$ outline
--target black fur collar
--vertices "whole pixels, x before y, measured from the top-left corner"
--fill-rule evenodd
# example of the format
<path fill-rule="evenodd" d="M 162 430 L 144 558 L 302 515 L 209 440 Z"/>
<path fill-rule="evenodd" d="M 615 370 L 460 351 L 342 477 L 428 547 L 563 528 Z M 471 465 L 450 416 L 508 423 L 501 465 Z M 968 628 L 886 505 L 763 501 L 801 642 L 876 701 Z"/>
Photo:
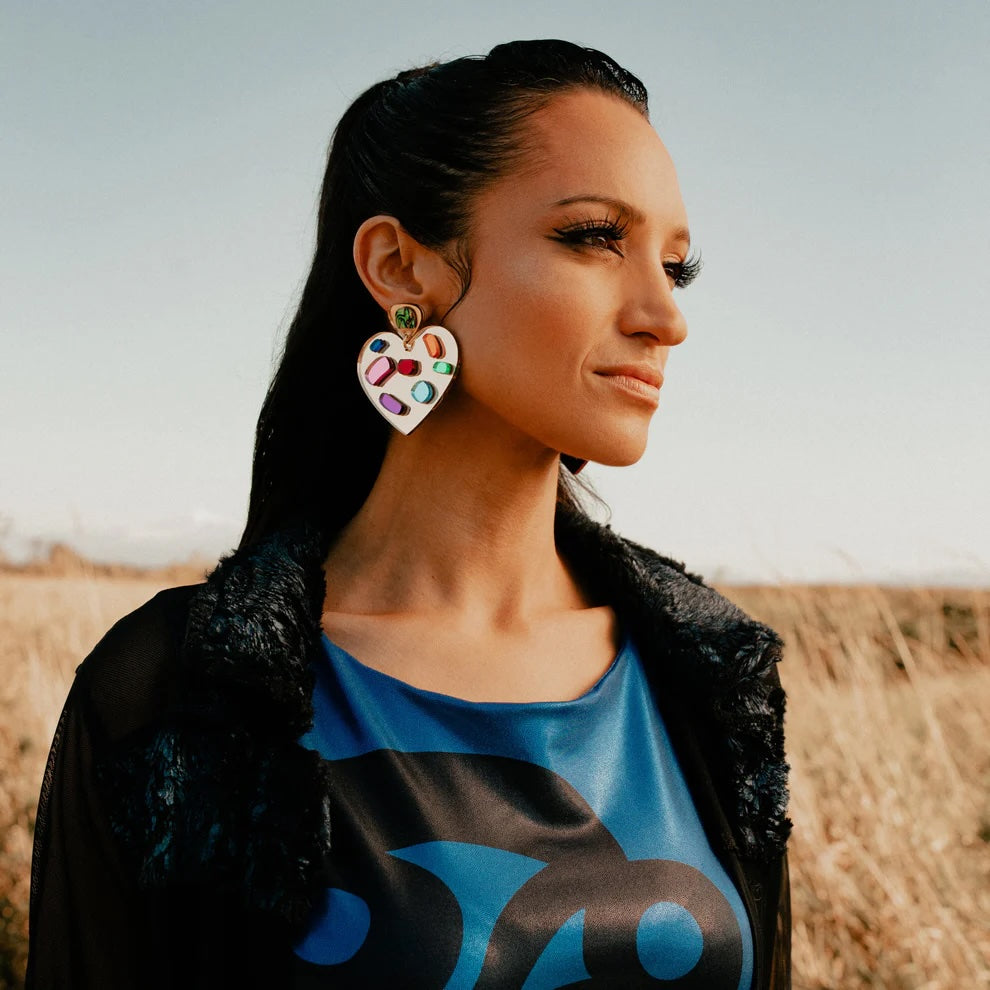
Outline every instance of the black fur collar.
<path fill-rule="evenodd" d="M 153 887 L 208 881 L 249 909 L 264 913 L 297 931 L 309 915 L 315 894 L 325 885 L 324 865 L 332 843 L 329 789 L 319 757 L 295 743 L 312 722 L 310 662 L 321 655 L 319 619 L 325 591 L 322 567 L 324 543 L 314 531 L 283 532 L 258 546 L 223 559 L 192 600 L 185 641 L 183 691 L 156 734 L 115 754 L 102 770 L 117 798 L 112 825 L 125 847 L 133 852 L 143 884 Z M 786 764 L 783 757 L 783 696 L 773 668 L 783 646 L 776 632 L 754 621 L 678 563 L 623 538 L 581 515 L 558 512 L 557 546 L 597 597 L 614 605 L 636 639 L 651 676 L 687 704 L 692 723 L 707 727 L 708 750 L 721 765 L 722 797 L 733 830 L 734 852 L 765 863 L 780 855 L 788 838 Z"/>

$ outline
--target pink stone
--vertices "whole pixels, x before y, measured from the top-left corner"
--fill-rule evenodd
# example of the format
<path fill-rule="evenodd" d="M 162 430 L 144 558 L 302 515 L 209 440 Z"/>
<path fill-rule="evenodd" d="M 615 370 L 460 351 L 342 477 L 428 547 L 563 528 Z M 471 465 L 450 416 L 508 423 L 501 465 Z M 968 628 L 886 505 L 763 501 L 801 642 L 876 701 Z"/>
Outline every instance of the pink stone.
<path fill-rule="evenodd" d="M 372 386 L 379 386 L 385 382 L 393 373 L 395 369 L 395 365 L 391 358 L 383 356 L 378 358 L 366 369 L 365 374 L 366 379 Z"/>

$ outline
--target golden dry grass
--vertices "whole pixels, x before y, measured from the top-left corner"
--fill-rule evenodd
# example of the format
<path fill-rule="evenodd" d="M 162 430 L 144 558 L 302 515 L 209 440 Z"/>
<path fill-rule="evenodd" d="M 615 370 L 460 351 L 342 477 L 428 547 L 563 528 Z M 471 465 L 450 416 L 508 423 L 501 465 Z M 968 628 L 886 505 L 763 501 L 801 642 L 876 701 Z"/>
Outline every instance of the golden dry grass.
<path fill-rule="evenodd" d="M 990 985 L 990 591 L 916 590 L 834 587 L 733 588 L 723 589 L 734 601 L 778 630 L 788 644 L 780 674 L 789 693 L 788 746 L 792 769 L 794 964 L 796 990 L 870 988 L 970 990 Z M 23 975 L 31 828 L 46 749 L 75 666 L 113 621 L 171 582 L 163 578 L 113 577 L 80 570 L 66 577 L 0 572 L 0 990 L 19 986 Z"/>
<path fill-rule="evenodd" d="M 0 572 L 0 990 L 20 987 L 25 964 L 31 845 L 36 804 L 47 751 L 74 669 L 113 622 L 166 586 L 160 580 L 116 579 L 89 574 L 77 568 L 73 577 Z"/>
<path fill-rule="evenodd" d="M 867 587 L 725 589 L 741 606 L 779 630 L 787 645 L 781 676 L 789 695 L 787 729 L 792 776 L 791 816 L 795 824 L 791 848 L 794 908 L 794 985 L 806 989 L 875 987 L 918 990 L 972 990 L 990 986 L 990 596 L 990 591 L 896 590 Z"/>

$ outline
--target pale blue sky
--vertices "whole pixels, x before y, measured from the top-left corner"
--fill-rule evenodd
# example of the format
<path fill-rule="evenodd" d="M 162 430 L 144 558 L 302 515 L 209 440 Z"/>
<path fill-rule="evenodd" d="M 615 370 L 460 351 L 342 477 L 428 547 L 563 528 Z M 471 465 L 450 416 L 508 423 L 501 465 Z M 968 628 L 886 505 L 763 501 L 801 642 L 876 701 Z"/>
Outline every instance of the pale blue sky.
<path fill-rule="evenodd" d="M 309 261 L 318 191 L 330 131 L 347 103 L 371 82 L 422 61 L 480 52 L 515 37 L 561 37 L 602 48 L 640 76 L 650 89 L 653 122 L 673 154 L 705 272 L 682 297 L 690 336 L 672 355 L 648 454 L 632 469 L 587 468 L 612 510 L 615 528 L 678 558 L 709 577 L 789 580 L 952 577 L 990 583 L 990 397 L 990 291 L 990 124 L 990 3 L 956 3 L 589 3 L 190 3 L 0 4 L 0 274 L 0 515 L 14 521 L 9 542 L 66 537 L 97 556 L 164 561 L 197 548 L 214 555 L 234 543 L 246 504 L 254 423 L 276 351 Z"/>

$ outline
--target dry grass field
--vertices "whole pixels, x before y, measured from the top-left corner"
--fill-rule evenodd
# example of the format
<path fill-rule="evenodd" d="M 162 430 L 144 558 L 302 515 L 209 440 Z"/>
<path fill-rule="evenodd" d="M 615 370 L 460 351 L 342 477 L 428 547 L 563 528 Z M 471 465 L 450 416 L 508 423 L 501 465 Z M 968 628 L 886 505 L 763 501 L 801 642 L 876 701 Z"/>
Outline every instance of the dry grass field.
<path fill-rule="evenodd" d="M 797 990 L 872 988 L 969 990 L 990 985 L 990 591 L 881 589 L 873 587 L 732 587 L 724 593 L 780 632 L 788 646 L 780 674 L 789 693 L 788 744 L 792 767 L 794 970 Z M 169 583 L 183 583 L 175 577 L 106 576 L 75 566 L 67 575 L 0 573 L 0 990 L 20 986 L 24 967 L 30 848 L 35 802 L 48 743 L 75 666 L 113 621 Z"/>

